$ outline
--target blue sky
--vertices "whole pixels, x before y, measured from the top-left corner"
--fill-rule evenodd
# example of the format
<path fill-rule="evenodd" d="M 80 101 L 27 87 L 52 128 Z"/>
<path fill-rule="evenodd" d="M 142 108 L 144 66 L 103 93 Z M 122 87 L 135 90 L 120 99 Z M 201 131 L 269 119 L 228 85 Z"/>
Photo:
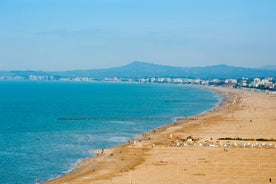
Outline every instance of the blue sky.
<path fill-rule="evenodd" d="M 158 64 L 181 66 L 202 66 L 220 64 L 226 64 L 235 66 L 256 67 L 276 64 L 276 0 L 270 0 L 0 0 L 0 70 L 9 70 L 13 69 L 22 70 L 61 70 L 105 68 L 124 65 L 134 61 L 146 61 Z"/>

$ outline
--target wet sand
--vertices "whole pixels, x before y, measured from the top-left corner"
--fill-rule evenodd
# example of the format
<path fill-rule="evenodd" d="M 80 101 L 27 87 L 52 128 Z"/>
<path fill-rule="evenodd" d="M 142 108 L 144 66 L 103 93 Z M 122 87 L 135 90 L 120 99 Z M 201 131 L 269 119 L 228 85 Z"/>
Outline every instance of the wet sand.
<path fill-rule="evenodd" d="M 222 88 L 209 88 L 226 96 L 224 103 L 216 109 L 198 116 L 180 120 L 174 124 L 163 127 L 143 135 L 139 136 L 136 140 L 114 148 L 106 150 L 102 153 L 98 151 L 99 155 L 94 158 L 88 159 L 83 162 L 70 174 L 46 183 L 49 184 L 65 183 L 84 184 L 156 184 L 217 183 L 276 183 L 276 95 L 267 94 L 263 92 L 256 92 L 245 90 Z M 239 138 L 239 140 L 218 140 L 221 138 L 226 138 L 230 139 Z M 263 141 L 256 141 L 261 138 Z"/>

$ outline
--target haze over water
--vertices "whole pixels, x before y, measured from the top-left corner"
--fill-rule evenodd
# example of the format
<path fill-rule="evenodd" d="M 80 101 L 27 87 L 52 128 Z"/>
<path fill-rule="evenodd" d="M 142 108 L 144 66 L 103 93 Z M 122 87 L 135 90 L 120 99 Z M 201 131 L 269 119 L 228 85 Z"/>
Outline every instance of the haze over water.
<path fill-rule="evenodd" d="M 34 183 L 37 179 L 44 181 L 67 173 L 73 169 L 80 160 L 92 156 L 91 150 L 109 147 L 124 143 L 138 135 L 174 121 L 176 117 L 185 117 L 199 114 L 216 106 L 222 98 L 212 92 L 197 88 L 176 85 L 152 84 L 106 83 L 42 82 L 24 82 L 0 81 L 0 88 L 0 163 L 0 184 Z"/>

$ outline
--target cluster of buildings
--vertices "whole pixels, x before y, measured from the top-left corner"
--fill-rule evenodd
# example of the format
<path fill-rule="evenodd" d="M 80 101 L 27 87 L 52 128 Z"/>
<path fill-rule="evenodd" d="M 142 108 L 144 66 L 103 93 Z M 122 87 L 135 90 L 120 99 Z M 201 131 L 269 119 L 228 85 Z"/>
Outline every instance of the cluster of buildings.
<path fill-rule="evenodd" d="M 54 76 L 49 76 L 45 75 L 47 76 L 39 75 L 29 75 L 28 78 L 30 80 L 54 80 Z"/>
<path fill-rule="evenodd" d="M 229 87 L 238 88 L 253 88 L 271 90 L 276 90 L 276 80 L 272 78 L 255 78 L 251 79 L 245 78 L 241 78 L 243 79 L 229 79 L 221 80 L 215 79 L 210 81 L 209 80 L 207 85 L 213 85 Z"/>
<path fill-rule="evenodd" d="M 178 147 L 200 146 L 217 147 L 226 147 L 253 148 L 267 148 L 265 149 L 272 148 L 276 148 L 276 144 L 273 143 L 273 141 L 264 142 L 262 141 L 252 141 L 254 142 L 246 141 L 230 141 L 217 139 L 217 140 L 210 139 L 194 138 L 190 136 L 189 136 L 185 139 L 178 139 L 172 140 L 169 146 Z"/>
<path fill-rule="evenodd" d="M 199 79 L 179 78 L 142 78 L 138 80 L 138 82 L 147 83 L 165 83 L 186 84 L 194 84 L 201 85 L 216 86 L 220 86 L 236 88 L 253 88 L 269 90 L 276 90 L 276 79 L 270 78 L 255 78 L 251 79 L 247 78 L 235 79 L 211 79 L 207 80 Z"/>
<path fill-rule="evenodd" d="M 133 78 L 117 78 L 119 77 L 109 78 L 97 79 L 86 77 L 73 77 L 75 78 L 67 77 L 46 76 L 42 75 L 30 75 L 26 77 L 15 76 L 8 78 L 0 78 L 0 80 L 25 80 L 40 81 L 44 80 L 69 81 L 77 81 L 92 82 L 96 81 L 119 82 L 125 82 L 148 83 L 162 83 L 185 84 L 193 84 L 200 85 L 217 86 L 221 86 L 235 88 L 254 88 L 259 89 L 276 91 L 276 78 L 270 78 L 272 77 L 264 78 L 248 78 L 244 77 L 239 79 L 197 79 L 185 78 L 163 77 L 155 77 Z"/>

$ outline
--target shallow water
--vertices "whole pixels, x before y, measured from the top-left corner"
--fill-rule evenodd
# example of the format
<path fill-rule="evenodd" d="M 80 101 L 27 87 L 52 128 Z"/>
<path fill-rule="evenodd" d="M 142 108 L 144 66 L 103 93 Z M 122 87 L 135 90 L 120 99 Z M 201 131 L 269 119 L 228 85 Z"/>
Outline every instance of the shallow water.
<path fill-rule="evenodd" d="M 209 91 L 197 88 L 176 85 L 146 84 L 112 83 L 36 82 L 0 81 L 0 165 L 0 184 L 34 183 L 37 179 L 45 181 L 67 173 L 76 167 L 77 163 L 83 159 L 92 156 L 91 150 L 110 147 L 123 143 L 142 133 L 172 122 L 177 117 L 184 117 L 196 115 L 208 110 L 219 104 L 221 97 Z"/>

